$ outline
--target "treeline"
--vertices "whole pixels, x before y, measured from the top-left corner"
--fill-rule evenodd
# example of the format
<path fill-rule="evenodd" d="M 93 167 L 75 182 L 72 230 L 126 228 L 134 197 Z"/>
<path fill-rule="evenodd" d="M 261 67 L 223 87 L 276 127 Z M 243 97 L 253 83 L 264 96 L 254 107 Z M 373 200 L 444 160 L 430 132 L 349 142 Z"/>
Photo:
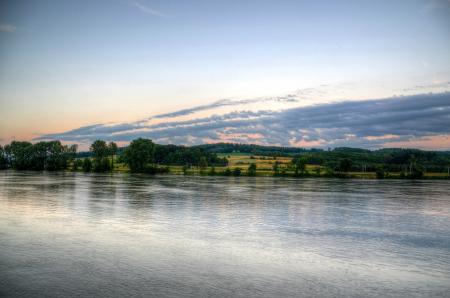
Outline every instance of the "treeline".
<path fill-rule="evenodd" d="M 195 146 L 194 147 L 202 148 L 208 152 L 221 153 L 246 153 L 254 155 L 273 156 L 304 157 L 307 164 L 320 165 L 336 171 L 346 170 L 347 165 L 345 163 L 350 159 L 350 171 L 361 171 L 374 172 L 381 168 L 390 172 L 400 172 L 409 170 L 414 165 L 421 168 L 425 171 L 439 173 L 447 172 L 450 165 L 450 151 L 427 151 L 416 149 L 408 149 L 392 148 L 373 150 L 355 148 L 341 147 L 330 150 L 314 149 L 309 149 L 290 147 L 264 146 L 256 145 L 225 143 L 220 143 Z M 343 164 L 342 160 L 346 160 Z"/>
<path fill-rule="evenodd" d="M 120 149 L 115 142 L 106 143 L 102 140 L 97 140 L 91 144 L 89 152 L 83 152 L 77 153 L 77 145 L 66 146 L 57 141 L 32 143 L 15 141 L 4 147 L 0 146 L 0 169 L 33 170 L 66 170 L 70 165 L 72 170 L 82 170 L 86 172 L 107 172 L 113 170 L 115 161 L 126 164 L 131 172 L 142 173 L 163 173 L 169 171 L 168 165 L 180 165 L 188 168 L 195 167 L 204 168 L 210 166 L 227 166 L 229 161 L 225 158 L 220 158 L 214 153 L 208 152 L 201 148 L 170 145 L 162 145 L 154 144 L 151 140 L 139 138 L 131 142 L 129 146 Z"/>
<path fill-rule="evenodd" d="M 14 141 L 4 147 L 0 146 L 0 169 L 4 169 L 11 168 L 19 170 L 46 170 L 50 171 L 63 170 L 67 169 L 71 161 L 76 157 L 77 145 L 62 145 L 60 141 L 40 142 L 34 144 L 27 142 Z"/>
<path fill-rule="evenodd" d="M 205 168 L 209 166 L 226 166 L 229 161 L 225 158 L 219 158 L 216 154 L 208 152 L 199 148 L 171 145 L 162 145 L 154 144 L 151 140 L 139 138 L 139 139 L 132 141 L 129 146 L 124 149 L 123 153 L 120 157 L 121 161 L 128 165 L 131 172 L 150 173 L 163 173 L 169 171 L 168 165 L 181 165 L 187 168 L 194 167 Z"/>
<path fill-rule="evenodd" d="M 228 167 L 228 159 L 218 157 L 217 153 L 247 153 L 257 156 L 272 156 L 276 160 L 276 156 L 293 156 L 292 162 L 285 166 L 275 161 L 272 171 L 275 176 L 291 175 L 296 176 L 328 176 L 333 177 L 343 175 L 350 172 L 375 172 L 379 178 L 389 177 L 391 173 L 399 173 L 400 177 L 421 178 L 424 172 L 439 173 L 448 173 L 450 166 L 450 151 L 426 151 L 415 149 L 388 149 L 370 150 L 354 148 L 336 148 L 332 150 L 311 149 L 224 143 L 193 146 L 161 145 L 153 143 L 152 140 L 139 138 L 131 142 L 129 146 L 120 148 L 113 142 L 98 140 L 91 144 L 89 152 L 77 152 L 77 145 L 63 145 L 60 141 L 41 142 L 35 143 L 14 141 L 4 147 L 0 146 L 0 169 L 35 170 L 45 170 L 52 171 L 69 169 L 99 172 L 113 171 L 115 162 L 124 163 L 132 172 L 147 173 L 164 173 L 169 171 L 169 166 L 182 166 L 185 174 L 192 172 L 191 168 L 200 169 L 202 174 L 240 176 L 241 172 L 251 176 L 256 174 L 256 166 L 251 165 L 248 169 L 225 169 L 220 172 L 216 172 L 215 167 Z M 314 172 L 309 173 L 306 169 L 306 165 L 316 165 Z M 210 167 L 209 171 L 205 170 Z"/>
<path fill-rule="evenodd" d="M 202 167 L 203 166 L 228 166 L 228 160 L 225 158 L 219 158 L 216 153 L 210 152 L 201 147 L 195 146 L 191 147 L 172 145 L 163 145 L 155 144 L 155 151 L 154 153 L 155 163 L 167 165 L 192 166 Z"/>
<path fill-rule="evenodd" d="M 427 172 L 442 173 L 447 172 L 450 165 L 450 152 L 446 151 L 426 151 L 415 149 L 381 149 L 372 151 L 363 149 L 351 148 L 338 148 L 329 151 L 307 152 L 295 156 L 304 158 L 308 164 L 319 165 L 338 171 L 376 172 L 381 170 L 385 172 L 389 172 L 412 173 L 414 169 L 418 171 Z"/>
<path fill-rule="evenodd" d="M 255 155 L 276 156 L 291 156 L 297 154 L 309 152 L 317 152 L 324 151 L 321 149 L 309 149 L 294 147 L 267 146 L 251 144 L 225 143 L 217 143 L 215 144 L 208 144 L 193 146 L 193 148 L 199 148 L 204 150 L 208 152 L 217 153 L 247 153 Z"/>

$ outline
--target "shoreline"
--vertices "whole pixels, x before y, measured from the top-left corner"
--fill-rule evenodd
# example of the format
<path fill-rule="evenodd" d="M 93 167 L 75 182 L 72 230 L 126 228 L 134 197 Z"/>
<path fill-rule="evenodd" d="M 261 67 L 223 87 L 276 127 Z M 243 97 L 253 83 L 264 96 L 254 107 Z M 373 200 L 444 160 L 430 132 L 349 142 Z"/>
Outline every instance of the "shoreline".
<path fill-rule="evenodd" d="M 312 174 L 296 176 L 292 174 L 278 175 L 271 175 L 267 173 L 256 173 L 256 175 L 247 175 L 246 173 L 242 173 L 239 175 L 225 175 L 222 173 L 210 174 L 206 172 L 201 173 L 198 169 L 185 174 L 181 172 L 175 172 L 171 171 L 164 173 L 156 173 L 152 174 L 148 173 L 134 173 L 128 170 L 117 170 L 101 172 L 87 172 L 80 170 L 76 171 L 70 170 L 53 171 L 25 170 L 20 170 L 9 169 L 5 170 L 0 170 L 0 173 L 12 172 L 19 173 L 70 173 L 93 174 L 119 174 L 138 175 L 151 177 L 160 176 L 175 176 L 198 177 L 211 177 L 256 178 L 289 178 L 294 180 L 311 179 L 334 179 L 347 180 L 351 179 L 358 180 L 399 180 L 403 181 L 407 180 L 411 181 L 434 180 L 450 180 L 450 177 L 443 173 L 430 173 L 431 175 L 426 174 L 420 178 L 408 178 L 410 177 L 401 178 L 398 172 L 383 178 L 377 178 L 375 172 L 357 173 L 336 173 L 333 175 L 322 175 Z"/>

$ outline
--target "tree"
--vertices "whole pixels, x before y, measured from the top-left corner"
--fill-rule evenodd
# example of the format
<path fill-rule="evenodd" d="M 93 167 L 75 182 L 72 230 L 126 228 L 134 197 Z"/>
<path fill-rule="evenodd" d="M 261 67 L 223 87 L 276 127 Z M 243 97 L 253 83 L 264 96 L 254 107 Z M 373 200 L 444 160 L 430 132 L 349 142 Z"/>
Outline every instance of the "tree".
<path fill-rule="evenodd" d="M 14 141 L 8 146 L 7 150 L 9 151 L 12 164 L 12 167 L 17 170 L 28 170 L 32 168 L 32 156 L 33 146 L 31 143 L 27 142 Z"/>
<path fill-rule="evenodd" d="M 319 176 L 320 176 L 321 172 L 321 168 L 320 167 L 316 167 L 315 170 L 316 175 Z"/>
<path fill-rule="evenodd" d="M 92 152 L 93 160 L 93 170 L 96 172 L 104 172 L 110 170 L 110 164 L 108 158 L 110 154 L 110 150 L 108 146 L 105 141 L 101 140 L 96 140 L 90 147 L 90 151 Z"/>
<path fill-rule="evenodd" d="M 84 158 L 82 166 L 84 172 L 90 172 L 92 168 L 92 163 L 90 158 L 88 157 L 86 158 Z"/>
<path fill-rule="evenodd" d="M 201 170 L 202 168 L 202 170 L 206 168 L 208 165 L 207 161 L 205 156 L 201 156 L 199 160 L 199 166 Z"/>
<path fill-rule="evenodd" d="M 416 166 L 417 159 L 415 154 L 411 154 L 409 157 L 409 175 L 412 176 L 412 172 L 413 168 L 417 167 Z"/>
<path fill-rule="evenodd" d="M 69 162 L 72 161 L 72 163 L 75 159 L 77 154 L 78 146 L 77 144 L 74 144 L 67 147 L 66 145 L 66 150 L 67 158 Z"/>
<path fill-rule="evenodd" d="M 223 173 L 224 176 L 230 176 L 232 173 L 230 169 L 231 168 L 226 168 Z"/>
<path fill-rule="evenodd" d="M 114 158 L 117 153 L 118 148 L 116 143 L 114 142 L 110 142 L 108 145 L 110 156 L 111 154 L 111 169 L 114 170 Z"/>
<path fill-rule="evenodd" d="M 208 175 L 212 176 L 216 175 L 215 167 L 213 165 L 208 173 Z"/>
<path fill-rule="evenodd" d="M 3 149 L 4 155 L 5 159 L 6 157 L 6 162 L 7 168 L 11 168 L 12 166 L 12 158 L 11 145 L 9 144 L 7 145 L 5 145 Z"/>
<path fill-rule="evenodd" d="M 257 167 L 255 163 L 251 163 L 248 168 L 247 173 L 248 176 L 256 176 L 256 171 Z"/>
<path fill-rule="evenodd" d="M 45 162 L 45 169 L 51 171 L 61 170 L 67 168 L 68 160 L 75 154 L 76 150 L 76 146 L 67 147 L 62 145 L 60 141 L 51 141 L 46 143 L 47 155 Z"/>
<path fill-rule="evenodd" d="M 188 166 L 187 165 L 183 165 L 182 170 L 183 174 L 186 175 L 188 174 Z"/>
<path fill-rule="evenodd" d="M 62 145 L 60 141 L 39 142 L 34 145 L 28 142 L 18 142 L 14 141 L 9 145 L 4 147 L 0 156 L 0 163 L 5 163 L 6 165 L 18 170 L 45 170 L 54 171 L 67 169 L 68 161 L 75 156 L 77 148 L 76 144 L 71 146 Z"/>
<path fill-rule="evenodd" d="M 377 167 L 376 174 L 377 179 L 384 179 L 385 177 L 385 172 L 383 168 L 381 167 L 379 167 L 378 169 Z"/>
<path fill-rule="evenodd" d="M 48 155 L 50 154 L 49 149 L 49 143 L 45 142 L 39 142 L 35 144 L 34 144 L 31 150 L 30 163 L 30 169 L 35 170 L 43 170 L 46 168 Z"/>
<path fill-rule="evenodd" d="M 0 145 L 0 170 L 3 169 L 7 169 L 9 166 L 7 155 L 7 153 L 5 149 Z"/>
<path fill-rule="evenodd" d="M 131 142 L 129 146 L 125 150 L 123 154 L 124 156 L 124 161 L 129 167 L 131 172 L 146 172 L 150 164 L 154 163 L 154 153 L 155 147 L 153 142 L 149 139 L 140 138 Z"/>
<path fill-rule="evenodd" d="M 237 168 L 235 168 L 232 172 L 233 176 L 240 176 L 242 171 L 241 170 L 238 166 Z"/>
<path fill-rule="evenodd" d="M 339 165 L 339 170 L 345 172 L 347 172 L 351 170 L 352 165 L 352 161 L 350 159 L 346 158 L 342 159 L 341 158 Z"/>
<path fill-rule="evenodd" d="M 279 174 L 279 165 L 280 165 L 279 161 L 275 161 L 274 166 L 273 164 L 273 168 L 274 176 L 278 176 Z"/>
<path fill-rule="evenodd" d="M 83 167 L 83 161 L 80 159 L 74 159 L 72 163 L 72 170 L 75 171 L 79 171 L 77 170 L 81 167 Z"/>
<path fill-rule="evenodd" d="M 412 168 L 411 172 L 408 177 L 412 179 L 419 179 L 423 177 L 424 172 L 424 168 L 421 166 L 414 164 L 414 166 Z"/>
<path fill-rule="evenodd" d="M 303 175 L 305 173 L 306 167 L 306 158 L 302 157 L 292 160 L 294 161 L 295 169 L 295 176 L 299 176 L 299 174 Z"/>

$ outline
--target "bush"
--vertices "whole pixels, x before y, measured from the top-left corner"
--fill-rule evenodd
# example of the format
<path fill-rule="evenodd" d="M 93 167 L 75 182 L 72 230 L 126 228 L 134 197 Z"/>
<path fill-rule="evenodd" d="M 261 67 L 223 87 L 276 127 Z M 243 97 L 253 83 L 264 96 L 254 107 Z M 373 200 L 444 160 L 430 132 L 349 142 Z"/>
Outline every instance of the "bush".
<path fill-rule="evenodd" d="M 211 176 L 217 175 L 216 174 L 215 168 L 213 165 L 209 171 L 208 170 L 208 175 Z"/>
<path fill-rule="evenodd" d="M 335 173 L 333 168 L 326 168 L 325 177 L 334 177 L 334 175 Z"/>
<path fill-rule="evenodd" d="M 419 179 L 423 177 L 424 172 L 423 168 L 417 166 L 415 167 L 414 167 L 411 173 L 408 177 L 408 178 L 413 179 Z"/>
<path fill-rule="evenodd" d="M 352 162 L 349 158 L 345 158 L 341 160 L 340 159 L 339 166 L 339 171 L 347 172 L 351 170 L 352 166 Z"/>
<path fill-rule="evenodd" d="M 169 167 L 164 167 L 150 166 L 148 165 L 144 167 L 144 169 L 142 173 L 153 175 L 158 174 L 162 174 L 169 173 L 170 171 Z"/>
<path fill-rule="evenodd" d="M 188 171 L 188 166 L 187 165 L 183 165 L 182 170 L 183 174 L 185 175 L 189 174 Z"/>
<path fill-rule="evenodd" d="M 83 160 L 83 164 L 82 167 L 84 172 L 90 172 L 92 169 L 92 163 L 90 159 L 91 158 L 86 158 Z"/>
<path fill-rule="evenodd" d="M 318 176 L 320 176 L 321 172 L 321 168 L 320 167 L 316 167 L 315 170 L 315 174 Z"/>
<path fill-rule="evenodd" d="M 252 163 L 253 164 L 250 164 L 247 171 L 247 175 L 250 176 L 256 176 L 256 168 L 257 170 L 256 164 Z"/>
<path fill-rule="evenodd" d="M 79 159 L 74 159 L 76 160 L 73 160 L 72 166 L 72 170 L 74 171 L 78 171 L 78 169 L 82 168 L 83 164 L 83 161 Z"/>
<path fill-rule="evenodd" d="M 232 173 L 234 177 L 235 176 L 240 176 L 241 174 L 241 169 L 239 168 L 235 168 Z"/>
<path fill-rule="evenodd" d="M 230 169 L 228 168 L 224 170 L 223 175 L 226 176 L 231 176 L 232 173 Z"/>
<path fill-rule="evenodd" d="M 94 159 L 93 168 L 94 172 L 106 172 L 111 170 L 111 166 L 110 162 L 108 158 L 104 157 L 105 158 L 98 158 Z"/>
<path fill-rule="evenodd" d="M 377 179 L 384 179 L 385 177 L 385 172 L 382 168 L 378 168 L 376 171 L 376 175 Z"/>

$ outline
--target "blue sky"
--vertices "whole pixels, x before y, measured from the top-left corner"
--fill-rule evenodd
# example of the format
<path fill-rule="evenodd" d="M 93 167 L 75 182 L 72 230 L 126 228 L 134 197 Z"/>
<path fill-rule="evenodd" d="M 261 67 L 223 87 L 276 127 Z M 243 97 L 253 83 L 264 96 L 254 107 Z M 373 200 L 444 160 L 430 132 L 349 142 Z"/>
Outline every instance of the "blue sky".
<path fill-rule="evenodd" d="M 240 104 L 222 106 L 215 110 L 203 110 L 201 115 L 191 115 L 189 120 L 245 110 L 253 112 L 293 109 L 313 105 L 327 105 L 333 102 L 387 98 L 394 96 L 445 92 L 450 90 L 450 1 L 169 1 L 128 1 L 124 0 L 98 1 L 1 1 L 0 5 L 0 138 L 4 144 L 12 139 L 32 139 L 44 135 L 59 133 L 94 124 L 131 123 L 148 117 L 206 105 L 222 100 L 236 101 Z M 293 101 L 248 101 L 249 99 L 285 97 L 292 94 Z M 269 138 L 261 142 L 271 143 Z"/>

